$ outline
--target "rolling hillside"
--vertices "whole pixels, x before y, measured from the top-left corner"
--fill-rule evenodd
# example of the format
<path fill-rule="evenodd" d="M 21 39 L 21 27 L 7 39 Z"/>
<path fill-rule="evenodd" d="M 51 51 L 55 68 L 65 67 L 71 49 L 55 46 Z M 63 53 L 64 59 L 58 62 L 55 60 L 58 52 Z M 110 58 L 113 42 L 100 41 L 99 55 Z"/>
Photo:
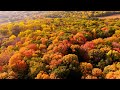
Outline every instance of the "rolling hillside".
<path fill-rule="evenodd" d="M 28 12 L 24 11 L 19 13 L 17 11 L 8 15 L 10 12 L 6 10 L 6 14 L 2 12 L 1 16 L 0 14 L 1 19 L 5 19 L 9 20 L 11 18 L 16 19 L 8 23 L 0 24 L 0 79 L 120 79 L 120 19 L 113 18 L 113 19 L 109 18 L 101 19 L 96 17 L 103 16 L 117 14 L 119 14 L 119 11 L 114 12 L 104 11 L 84 11 L 80 12 L 74 11 L 62 11 L 56 12 L 58 11 L 32 12 Z M 27 19 L 26 17 L 27 14 Z"/>

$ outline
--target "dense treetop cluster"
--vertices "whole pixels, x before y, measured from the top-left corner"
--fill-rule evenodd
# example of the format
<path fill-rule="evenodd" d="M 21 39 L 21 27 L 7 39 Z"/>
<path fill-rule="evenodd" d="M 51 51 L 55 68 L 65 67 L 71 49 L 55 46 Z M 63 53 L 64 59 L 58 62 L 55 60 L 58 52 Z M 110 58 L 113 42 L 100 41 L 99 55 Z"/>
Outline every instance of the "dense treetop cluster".
<path fill-rule="evenodd" d="M 18 21 L 20 22 L 14 22 L 0 25 L 0 79 L 120 79 L 120 19 L 95 19 L 72 17 L 72 16 L 73 11 L 69 17 L 51 18 L 40 18 Z"/>

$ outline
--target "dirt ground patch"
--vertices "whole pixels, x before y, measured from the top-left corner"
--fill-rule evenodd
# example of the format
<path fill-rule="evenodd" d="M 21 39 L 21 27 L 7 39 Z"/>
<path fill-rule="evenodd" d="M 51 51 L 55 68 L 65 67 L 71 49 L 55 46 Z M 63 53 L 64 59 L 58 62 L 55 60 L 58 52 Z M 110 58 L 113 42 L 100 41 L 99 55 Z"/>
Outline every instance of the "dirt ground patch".
<path fill-rule="evenodd" d="M 98 17 L 98 18 L 103 19 L 109 19 L 120 18 L 120 14 L 116 14 L 114 15 L 106 16 L 102 17 Z"/>

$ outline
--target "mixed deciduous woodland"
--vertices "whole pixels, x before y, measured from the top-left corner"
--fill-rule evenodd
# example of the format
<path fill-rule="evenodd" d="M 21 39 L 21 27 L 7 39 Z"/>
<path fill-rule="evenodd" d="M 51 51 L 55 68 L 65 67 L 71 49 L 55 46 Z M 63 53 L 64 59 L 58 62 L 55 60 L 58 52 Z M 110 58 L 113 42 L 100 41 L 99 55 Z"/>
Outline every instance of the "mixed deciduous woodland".
<path fill-rule="evenodd" d="M 0 14 L 0 71 L 0 79 L 120 79 L 120 21 L 119 17 L 117 18 L 104 18 L 102 19 L 98 17 L 106 17 L 112 15 L 120 14 L 120 11 L 18 11 L 1 11 Z"/>

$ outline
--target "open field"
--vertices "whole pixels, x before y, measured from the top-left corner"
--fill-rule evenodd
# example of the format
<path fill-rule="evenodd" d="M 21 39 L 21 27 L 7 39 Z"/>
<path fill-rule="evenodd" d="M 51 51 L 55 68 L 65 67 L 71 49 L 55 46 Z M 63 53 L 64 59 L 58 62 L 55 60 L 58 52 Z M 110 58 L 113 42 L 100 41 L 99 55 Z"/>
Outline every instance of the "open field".
<path fill-rule="evenodd" d="M 101 17 L 99 17 L 97 18 L 103 19 L 107 19 L 114 18 L 112 19 L 116 18 L 120 18 L 120 14 L 115 14 L 113 15 Z"/>

